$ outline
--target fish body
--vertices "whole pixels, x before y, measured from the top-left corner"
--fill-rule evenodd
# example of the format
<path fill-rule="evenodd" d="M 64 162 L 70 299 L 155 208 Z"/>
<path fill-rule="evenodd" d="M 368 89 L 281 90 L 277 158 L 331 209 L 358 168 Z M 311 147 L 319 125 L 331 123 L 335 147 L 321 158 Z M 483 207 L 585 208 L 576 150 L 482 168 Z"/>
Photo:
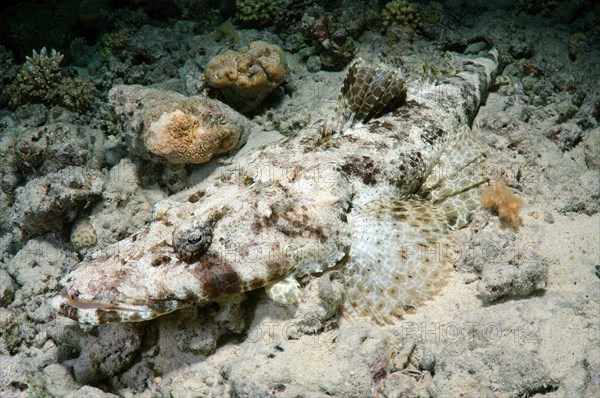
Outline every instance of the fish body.
<path fill-rule="evenodd" d="M 465 225 L 476 204 L 476 189 L 487 180 L 482 172 L 466 179 L 463 172 L 467 166 L 478 168 L 484 163 L 480 152 L 469 133 L 468 127 L 498 67 L 498 54 L 494 50 L 486 57 L 469 61 L 461 73 L 428 90 L 407 92 L 400 72 L 384 66 L 372 67 L 360 61 L 351 66 L 342 88 L 336 113 L 325 123 L 308 127 L 287 142 L 260 150 L 219 171 L 197 185 L 155 205 L 149 225 L 129 237 L 83 260 L 65 279 L 64 290 L 54 301 L 60 313 L 83 323 L 97 324 L 148 320 L 186 306 L 202 304 L 263 287 L 274 300 L 287 303 L 299 300 L 298 278 L 336 267 L 343 271 L 348 313 L 370 317 L 380 323 L 391 322 L 439 290 L 449 263 L 442 250 L 451 229 Z"/>

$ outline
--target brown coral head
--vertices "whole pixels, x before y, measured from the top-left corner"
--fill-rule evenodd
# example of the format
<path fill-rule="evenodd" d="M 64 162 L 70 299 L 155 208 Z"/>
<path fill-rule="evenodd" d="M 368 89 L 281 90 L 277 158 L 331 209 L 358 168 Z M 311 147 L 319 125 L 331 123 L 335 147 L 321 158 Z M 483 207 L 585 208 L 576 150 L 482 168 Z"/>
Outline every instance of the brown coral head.
<path fill-rule="evenodd" d="M 204 79 L 208 86 L 212 88 L 219 89 L 230 86 L 236 82 L 239 76 L 239 73 L 237 67 L 238 63 L 237 58 L 237 53 L 230 51 L 226 54 L 216 56 L 210 60 L 203 74 Z"/>
<path fill-rule="evenodd" d="M 262 41 L 256 41 L 249 44 L 250 52 L 257 60 L 266 74 L 268 79 L 277 86 L 285 80 L 290 72 L 283 52 L 278 46 L 269 44 Z"/>
<path fill-rule="evenodd" d="M 283 82 L 289 73 L 288 67 L 282 50 L 277 46 L 260 41 L 256 41 L 238 51 L 230 51 L 223 55 L 219 55 L 210 60 L 204 72 L 204 79 L 212 94 L 216 94 L 227 103 L 240 111 L 245 112 L 255 110 L 268 94 Z"/>
<path fill-rule="evenodd" d="M 185 113 L 177 109 L 172 115 L 172 116 L 166 127 L 170 132 L 173 138 L 184 138 L 187 136 L 198 127 L 199 122 L 197 118 L 191 115 Z"/>

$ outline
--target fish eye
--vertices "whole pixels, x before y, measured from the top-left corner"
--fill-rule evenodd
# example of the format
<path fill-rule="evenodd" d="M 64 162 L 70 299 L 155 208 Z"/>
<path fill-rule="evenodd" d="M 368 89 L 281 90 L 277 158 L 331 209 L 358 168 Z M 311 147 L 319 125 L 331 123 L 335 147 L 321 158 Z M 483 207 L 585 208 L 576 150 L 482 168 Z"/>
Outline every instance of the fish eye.
<path fill-rule="evenodd" d="M 196 234 L 192 234 L 188 236 L 187 241 L 189 244 L 194 245 L 195 245 L 201 242 L 202 240 L 202 235 Z"/>
<path fill-rule="evenodd" d="M 202 255 L 207 252 L 212 241 L 212 224 L 204 223 L 197 221 L 193 221 L 176 229 L 173 233 L 173 246 L 181 259 L 192 259 Z"/>

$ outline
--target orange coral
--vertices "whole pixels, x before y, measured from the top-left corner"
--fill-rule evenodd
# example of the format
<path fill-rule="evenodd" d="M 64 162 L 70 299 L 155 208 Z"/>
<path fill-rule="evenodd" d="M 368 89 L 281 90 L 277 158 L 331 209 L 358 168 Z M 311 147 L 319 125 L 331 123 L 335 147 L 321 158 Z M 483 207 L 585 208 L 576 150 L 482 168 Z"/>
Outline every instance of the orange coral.
<path fill-rule="evenodd" d="M 523 199 L 513 193 L 506 185 L 505 181 L 499 179 L 494 186 L 489 187 L 484 190 L 481 196 L 481 203 L 484 208 L 496 211 L 503 223 L 518 231 L 521 221 L 519 214 L 524 205 Z"/>

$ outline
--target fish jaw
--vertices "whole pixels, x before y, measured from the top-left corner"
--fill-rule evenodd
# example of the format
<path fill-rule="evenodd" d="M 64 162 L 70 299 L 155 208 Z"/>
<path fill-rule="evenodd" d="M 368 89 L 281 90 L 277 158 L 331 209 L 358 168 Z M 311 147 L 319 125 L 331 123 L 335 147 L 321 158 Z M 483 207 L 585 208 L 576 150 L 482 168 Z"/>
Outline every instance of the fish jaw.
<path fill-rule="evenodd" d="M 54 299 L 54 306 L 60 314 L 76 320 L 81 323 L 96 324 L 123 322 L 133 322 L 149 320 L 187 306 L 205 301 L 197 293 L 199 286 L 188 264 L 178 258 L 169 246 L 156 245 L 143 238 L 150 231 L 162 230 L 161 226 L 153 223 L 144 231 L 112 246 L 107 251 L 85 260 L 65 278 L 63 290 Z"/>
<path fill-rule="evenodd" d="M 151 305 L 146 305 L 130 306 L 129 308 L 116 306 L 99 302 L 77 300 L 72 298 L 65 288 L 60 294 L 53 299 L 53 305 L 59 314 L 66 316 L 81 323 L 97 325 L 100 324 L 124 322 L 139 322 L 149 320 L 176 310 L 185 306 L 180 302 L 176 300 L 169 300 Z"/>

